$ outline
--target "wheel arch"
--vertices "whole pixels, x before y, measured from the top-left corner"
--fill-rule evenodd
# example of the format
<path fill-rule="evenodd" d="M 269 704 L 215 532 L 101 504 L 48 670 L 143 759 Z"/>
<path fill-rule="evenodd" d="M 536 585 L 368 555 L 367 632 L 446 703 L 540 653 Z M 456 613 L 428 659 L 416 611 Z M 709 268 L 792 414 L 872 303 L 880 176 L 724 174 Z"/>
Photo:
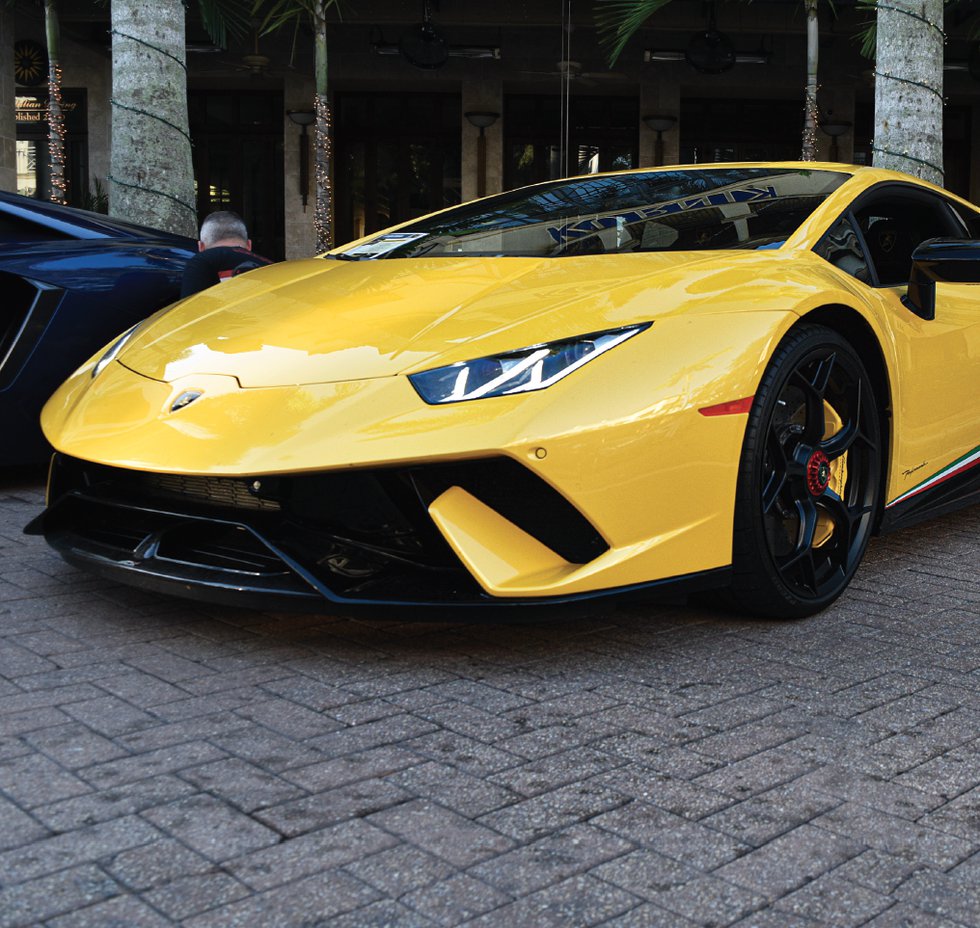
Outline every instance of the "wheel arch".
<path fill-rule="evenodd" d="M 802 324 L 817 324 L 836 332 L 847 340 L 858 352 L 872 381 L 881 418 L 880 422 L 882 443 L 881 466 L 881 492 L 882 496 L 877 523 L 874 527 L 876 535 L 881 521 L 887 486 L 893 426 L 893 412 L 892 396 L 886 361 L 879 340 L 865 318 L 853 308 L 837 303 L 816 308 L 802 317 L 790 331 Z"/>

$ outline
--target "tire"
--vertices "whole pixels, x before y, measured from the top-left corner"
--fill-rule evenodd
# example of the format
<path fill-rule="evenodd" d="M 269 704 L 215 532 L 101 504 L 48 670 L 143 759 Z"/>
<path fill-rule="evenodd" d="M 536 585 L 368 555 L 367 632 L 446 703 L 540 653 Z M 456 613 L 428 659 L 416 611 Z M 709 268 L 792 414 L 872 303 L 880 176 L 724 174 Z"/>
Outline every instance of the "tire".
<path fill-rule="evenodd" d="M 739 611 L 770 618 L 803 618 L 826 608 L 844 591 L 858 567 L 876 522 L 881 501 L 882 465 L 881 425 L 871 380 L 854 348 L 834 331 L 814 325 L 800 325 L 779 345 L 764 373 L 749 416 L 740 462 L 734 513 L 732 603 Z"/>

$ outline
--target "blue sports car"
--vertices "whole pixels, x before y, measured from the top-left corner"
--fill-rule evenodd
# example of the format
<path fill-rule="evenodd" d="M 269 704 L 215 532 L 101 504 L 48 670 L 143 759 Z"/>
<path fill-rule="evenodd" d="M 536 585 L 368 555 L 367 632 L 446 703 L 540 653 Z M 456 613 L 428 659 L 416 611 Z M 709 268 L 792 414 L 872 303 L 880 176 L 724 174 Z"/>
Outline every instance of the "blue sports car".
<path fill-rule="evenodd" d="M 116 335 L 178 297 L 184 265 L 197 249 L 195 241 L 100 215 L 0 191 L 0 435 L 0 466 L 42 461 L 50 451 L 38 424 L 39 411 L 52 392 L 69 374 Z"/>

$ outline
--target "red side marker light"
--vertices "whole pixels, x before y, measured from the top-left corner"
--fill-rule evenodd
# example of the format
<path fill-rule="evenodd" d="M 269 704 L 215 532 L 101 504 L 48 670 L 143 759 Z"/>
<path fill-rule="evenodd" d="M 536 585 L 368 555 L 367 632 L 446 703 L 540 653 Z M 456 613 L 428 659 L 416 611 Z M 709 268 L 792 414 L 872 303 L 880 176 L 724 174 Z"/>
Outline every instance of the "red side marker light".
<path fill-rule="evenodd" d="M 749 413 L 754 399 L 754 395 L 741 399 L 698 409 L 702 415 L 710 417 Z"/>

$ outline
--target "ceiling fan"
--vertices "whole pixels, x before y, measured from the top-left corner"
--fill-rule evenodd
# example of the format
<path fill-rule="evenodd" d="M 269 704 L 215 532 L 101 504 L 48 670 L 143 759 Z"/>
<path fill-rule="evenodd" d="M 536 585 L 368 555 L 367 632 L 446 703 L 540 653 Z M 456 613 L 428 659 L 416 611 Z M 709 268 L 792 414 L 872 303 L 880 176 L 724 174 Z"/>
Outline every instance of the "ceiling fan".
<path fill-rule="evenodd" d="M 451 45 L 432 22 L 429 0 L 423 0 L 422 21 L 404 32 L 396 45 L 385 42 L 376 26 L 375 35 L 371 40 L 375 53 L 382 55 L 399 55 L 415 67 L 425 70 L 434 70 L 443 66 L 450 57 L 475 59 L 484 58 L 500 59 L 500 46 L 464 45 Z"/>
<path fill-rule="evenodd" d="M 241 56 L 238 62 L 232 66 L 232 70 L 246 73 L 251 77 L 257 79 L 267 76 L 271 63 L 271 59 L 259 51 L 259 38 L 258 21 L 252 20 L 252 49 L 250 53 Z"/>
<path fill-rule="evenodd" d="M 736 56 L 733 44 L 728 36 L 717 30 L 715 22 L 714 2 L 708 4 L 706 29 L 692 36 L 685 51 L 685 58 L 689 65 L 701 73 L 716 74 L 729 70 L 736 64 Z"/>
<path fill-rule="evenodd" d="M 260 52 L 259 45 L 258 21 L 253 21 L 252 36 L 252 48 L 250 52 L 243 55 L 235 61 L 228 64 L 219 63 L 217 68 L 207 68 L 208 72 L 214 75 L 236 76 L 243 73 L 253 80 L 261 80 L 289 70 L 295 70 L 291 64 L 285 68 L 272 65 L 272 60 Z"/>
<path fill-rule="evenodd" d="M 710 2 L 707 7 L 707 21 L 705 29 L 692 35 L 686 48 L 682 50 L 648 49 L 644 51 L 643 61 L 651 62 L 685 61 L 693 68 L 701 73 L 718 74 L 728 71 L 736 64 L 768 64 L 771 57 L 770 53 L 762 44 L 757 51 L 744 53 L 735 51 L 733 43 L 728 36 L 718 30 L 715 23 L 714 4 Z"/>
<path fill-rule="evenodd" d="M 428 0 L 423 0 L 423 21 L 412 27 L 403 34 L 398 43 L 399 51 L 404 58 L 415 67 L 428 70 L 440 68 L 449 57 L 449 44 L 432 23 L 430 9 Z"/>
<path fill-rule="evenodd" d="M 586 71 L 581 62 L 570 59 L 562 59 L 557 61 L 555 70 L 549 71 L 524 71 L 520 73 L 542 77 L 556 77 L 564 81 L 575 82 L 583 86 L 591 86 L 601 81 L 619 81 L 628 80 L 628 76 L 619 72 L 609 71 Z"/>

